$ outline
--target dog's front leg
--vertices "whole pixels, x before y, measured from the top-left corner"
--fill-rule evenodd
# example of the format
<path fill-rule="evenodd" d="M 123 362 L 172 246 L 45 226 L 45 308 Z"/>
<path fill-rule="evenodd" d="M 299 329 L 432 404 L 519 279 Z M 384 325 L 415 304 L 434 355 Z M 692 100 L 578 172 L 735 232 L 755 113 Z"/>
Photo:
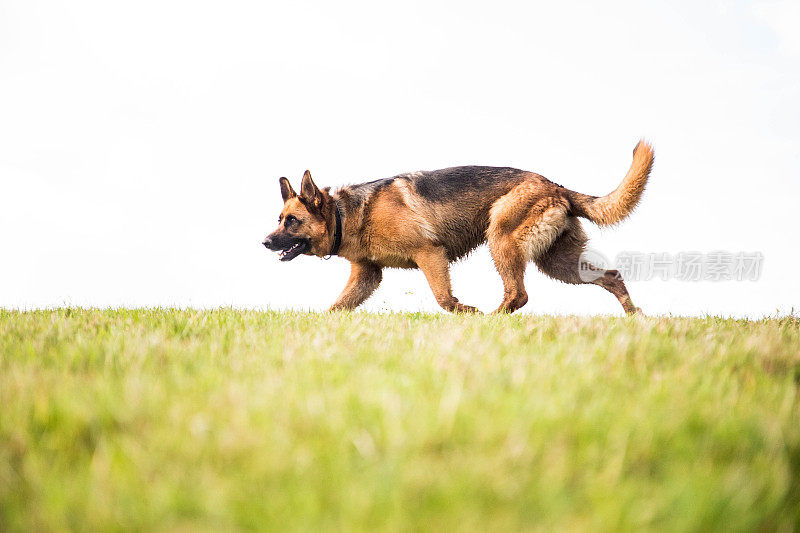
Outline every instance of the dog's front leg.
<path fill-rule="evenodd" d="M 329 311 L 354 309 L 362 303 L 374 292 L 381 282 L 382 276 L 381 268 L 373 263 L 364 263 L 352 262 L 350 276 L 346 285 L 339 297 Z"/>
<path fill-rule="evenodd" d="M 417 252 L 413 257 L 418 267 L 422 270 L 426 277 L 438 304 L 444 309 L 450 312 L 465 312 L 481 313 L 477 308 L 462 304 L 452 294 L 451 284 L 449 272 L 449 263 L 445 249 L 440 246 L 430 246 Z"/>

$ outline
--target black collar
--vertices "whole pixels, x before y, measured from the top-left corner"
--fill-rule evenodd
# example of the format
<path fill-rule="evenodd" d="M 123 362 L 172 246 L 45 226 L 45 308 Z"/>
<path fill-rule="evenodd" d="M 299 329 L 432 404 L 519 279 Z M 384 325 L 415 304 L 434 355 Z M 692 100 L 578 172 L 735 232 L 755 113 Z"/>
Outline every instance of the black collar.
<path fill-rule="evenodd" d="M 328 255 L 330 256 L 337 255 L 341 244 L 342 236 L 342 223 L 341 214 L 339 209 L 338 202 L 334 201 L 335 224 L 334 241 L 331 249 Z"/>

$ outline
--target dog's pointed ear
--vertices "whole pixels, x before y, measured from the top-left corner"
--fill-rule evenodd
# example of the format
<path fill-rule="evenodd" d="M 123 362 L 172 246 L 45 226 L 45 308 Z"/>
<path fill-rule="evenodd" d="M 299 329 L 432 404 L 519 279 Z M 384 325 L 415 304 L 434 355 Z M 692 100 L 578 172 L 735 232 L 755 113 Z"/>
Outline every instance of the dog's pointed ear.
<path fill-rule="evenodd" d="M 318 208 L 322 206 L 322 196 L 318 188 L 313 181 L 310 173 L 307 169 L 303 176 L 301 184 L 301 196 L 306 200 Z"/>
<path fill-rule="evenodd" d="M 297 196 L 289 181 L 286 177 L 281 177 L 279 180 L 281 192 L 282 197 L 284 202 L 288 201 L 288 200 Z"/>

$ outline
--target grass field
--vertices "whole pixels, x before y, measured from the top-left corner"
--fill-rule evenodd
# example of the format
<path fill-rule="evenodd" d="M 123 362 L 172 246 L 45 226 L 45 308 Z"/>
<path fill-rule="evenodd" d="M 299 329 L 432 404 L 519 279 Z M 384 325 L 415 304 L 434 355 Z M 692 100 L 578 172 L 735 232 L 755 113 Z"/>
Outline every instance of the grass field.
<path fill-rule="evenodd" d="M 169 310 L 63 310 L 31 312 L 0 311 L 0 531 L 61 530 L 399 529 L 458 530 L 796 530 L 800 525 L 800 319 L 793 317 L 754 322 L 716 319 L 517 316 L 506 317 L 394 314 L 336 314 Z"/>

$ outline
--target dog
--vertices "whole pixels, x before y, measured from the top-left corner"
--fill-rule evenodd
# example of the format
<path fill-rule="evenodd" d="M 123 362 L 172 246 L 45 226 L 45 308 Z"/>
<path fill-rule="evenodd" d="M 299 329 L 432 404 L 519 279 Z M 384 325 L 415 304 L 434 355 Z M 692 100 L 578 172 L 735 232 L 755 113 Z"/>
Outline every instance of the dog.
<path fill-rule="evenodd" d="M 402 174 L 389 178 L 343 187 L 333 192 L 328 188 L 318 189 L 308 170 L 304 173 L 298 195 L 284 176 L 278 180 L 284 205 L 278 220 L 279 227 L 262 242 L 267 249 L 280 252 L 280 261 L 290 261 L 302 254 L 323 257 L 339 255 L 352 263 L 348 282 L 330 310 L 354 310 L 380 286 L 383 267 L 421 269 L 439 305 L 448 312 L 479 312 L 476 308 L 461 303 L 452 295 L 449 265 L 486 242 L 504 287 L 504 298 L 495 313 L 512 313 L 528 303 L 523 277 L 528 263 L 533 261 L 544 274 L 568 284 L 597 284 L 615 296 L 627 314 L 641 312 L 632 301 L 619 272 L 589 265 L 596 275 L 581 277 L 579 263 L 588 241 L 578 218 L 584 218 L 602 226 L 615 225 L 627 217 L 639 202 L 654 163 L 653 146 L 643 140 L 634 147 L 632 164 L 619 186 L 607 196 L 596 197 L 569 190 L 535 173 L 506 167 L 466 166 Z"/>

